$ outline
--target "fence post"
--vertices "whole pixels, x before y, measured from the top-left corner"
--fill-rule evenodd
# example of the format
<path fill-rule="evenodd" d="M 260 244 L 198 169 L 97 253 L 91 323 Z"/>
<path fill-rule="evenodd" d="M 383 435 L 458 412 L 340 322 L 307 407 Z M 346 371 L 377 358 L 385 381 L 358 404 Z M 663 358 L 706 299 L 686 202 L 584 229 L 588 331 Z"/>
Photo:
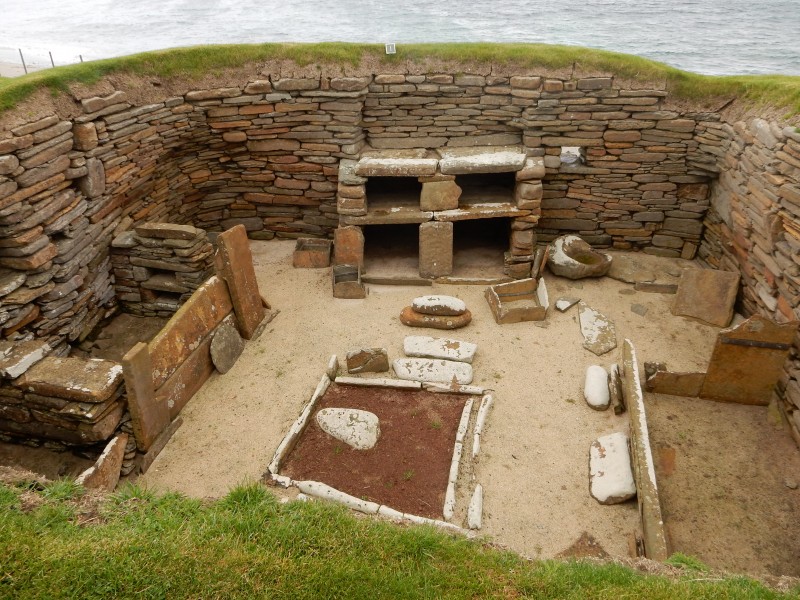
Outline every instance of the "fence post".
<path fill-rule="evenodd" d="M 54 68 L 55 67 L 51 51 L 48 51 L 51 62 L 51 66 Z"/>
<path fill-rule="evenodd" d="M 24 57 L 21 49 L 18 49 L 21 59 L 25 73 L 26 74 L 28 74 L 28 70 L 24 60 Z"/>

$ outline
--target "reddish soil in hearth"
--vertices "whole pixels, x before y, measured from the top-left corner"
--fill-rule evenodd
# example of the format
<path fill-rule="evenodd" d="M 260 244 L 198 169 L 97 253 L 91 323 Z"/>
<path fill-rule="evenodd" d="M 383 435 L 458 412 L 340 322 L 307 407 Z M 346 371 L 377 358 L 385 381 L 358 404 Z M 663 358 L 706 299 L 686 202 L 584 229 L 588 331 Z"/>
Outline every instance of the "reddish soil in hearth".
<path fill-rule="evenodd" d="M 281 471 L 295 480 L 316 480 L 356 497 L 383 504 L 400 511 L 432 518 L 441 518 L 456 433 L 463 408 L 467 400 L 467 396 L 382 388 L 365 388 L 332 384 L 324 396 L 319 400 L 308 425 Z M 371 450 L 356 450 L 325 433 L 317 424 L 315 416 L 320 409 L 333 407 L 362 409 L 375 413 L 380 420 L 381 433 L 377 444 Z"/>

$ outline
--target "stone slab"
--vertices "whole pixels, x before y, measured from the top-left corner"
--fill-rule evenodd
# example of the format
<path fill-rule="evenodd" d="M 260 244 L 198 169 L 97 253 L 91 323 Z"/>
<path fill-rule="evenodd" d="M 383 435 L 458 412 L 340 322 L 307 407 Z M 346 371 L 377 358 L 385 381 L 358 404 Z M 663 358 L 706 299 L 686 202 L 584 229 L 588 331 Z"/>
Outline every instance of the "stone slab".
<path fill-rule="evenodd" d="M 76 483 L 88 489 L 111 492 L 115 489 L 120 477 L 120 472 L 124 458 L 128 438 L 128 434 L 122 433 L 111 440 L 95 463 L 77 477 Z"/>
<path fill-rule="evenodd" d="M 135 227 L 136 234 L 143 237 L 162 239 L 170 239 L 193 240 L 200 234 L 205 232 L 202 230 L 190 225 L 184 225 L 169 223 L 145 223 Z"/>
<path fill-rule="evenodd" d="M 452 296 L 442 295 L 427 295 L 414 298 L 412 302 L 412 307 L 416 312 L 427 315 L 450 316 L 456 316 L 464 314 L 467 310 L 466 305 L 463 300 Z"/>
<path fill-rule="evenodd" d="M 405 354 L 410 357 L 442 359 L 472 364 L 477 349 L 477 344 L 449 338 L 438 338 L 427 336 L 408 336 L 404 337 L 403 349 Z"/>
<path fill-rule="evenodd" d="M 210 347 L 211 359 L 217 371 L 223 374 L 227 373 L 231 369 L 243 352 L 246 344 L 240 335 L 231 318 L 227 318 L 214 331 Z"/>
<path fill-rule="evenodd" d="M 556 300 L 555 305 L 556 309 L 560 312 L 565 312 L 580 301 L 580 298 L 568 297 L 561 297 Z"/>
<path fill-rule="evenodd" d="M 639 377 L 639 368 L 635 350 L 632 343 L 626 339 L 623 346 L 623 393 L 630 416 L 629 422 L 630 426 L 631 455 L 646 557 L 656 561 L 665 561 L 670 553 L 665 531 L 665 523 L 661 507 L 654 463 L 648 429 L 644 398 Z"/>
<path fill-rule="evenodd" d="M 595 410 L 604 410 L 608 408 L 610 401 L 608 374 L 602 366 L 594 365 L 590 365 L 586 371 L 584 389 L 584 397 L 588 405 Z"/>
<path fill-rule="evenodd" d="M 687 317 L 720 327 L 724 327 L 729 324 L 733 315 L 733 309 L 739 286 L 740 277 L 738 273 L 708 269 L 690 269 L 683 272 L 671 310 L 674 315 Z"/>
<path fill-rule="evenodd" d="M 199 390 L 214 371 L 214 366 L 211 359 L 210 348 L 212 336 L 205 337 L 196 348 L 178 367 L 173 373 L 155 392 L 155 402 L 166 406 L 169 412 L 170 418 L 174 419 L 193 396 Z"/>
<path fill-rule="evenodd" d="M 424 211 L 437 211 L 455 209 L 458 207 L 459 201 L 462 191 L 461 187 L 453 181 L 436 181 L 423 183 L 420 198 L 420 208 Z"/>
<path fill-rule="evenodd" d="M 363 232 L 361 228 L 357 226 L 341 226 L 334 230 L 334 257 L 333 261 L 334 265 L 356 265 L 363 269 L 364 259 L 364 248 L 365 240 Z"/>
<path fill-rule="evenodd" d="M 240 333 L 244 339 L 251 339 L 265 316 L 265 309 L 263 305 L 256 278 L 247 232 L 243 225 L 238 225 L 220 234 L 217 238 L 217 247 L 216 264 L 217 272 L 227 284 Z"/>
<path fill-rule="evenodd" d="M 601 504 L 615 504 L 627 501 L 636 495 L 636 490 L 628 448 L 628 438 L 622 431 L 597 438 L 591 445 L 590 452 L 590 494 Z"/>
<path fill-rule="evenodd" d="M 369 372 L 384 372 L 389 370 L 388 352 L 386 348 L 358 348 L 348 352 L 346 356 L 347 369 L 349 373 L 354 374 Z"/>
<path fill-rule="evenodd" d="M 215 276 L 207 281 L 186 301 L 158 334 L 148 344 L 153 370 L 153 385 L 157 389 L 168 379 L 198 346 L 202 339 L 206 337 L 233 309 L 227 286 L 224 281 Z"/>
<path fill-rule="evenodd" d="M 702 372 L 672 372 L 660 369 L 656 369 L 653 373 L 648 375 L 645 382 L 645 388 L 648 392 L 686 397 L 697 397 L 700 395 L 706 374 Z"/>
<path fill-rule="evenodd" d="M 593 309 L 581 301 L 579 304 L 579 317 L 581 333 L 584 339 L 583 347 L 588 350 L 599 356 L 613 350 L 617 346 L 615 326 L 610 320 L 597 310 Z"/>
<path fill-rule="evenodd" d="M 124 355 L 122 362 L 124 379 L 134 436 L 139 450 L 146 452 L 169 423 L 169 412 L 165 403 L 156 403 L 153 382 L 153 371 L 147 344 L 139 342 Z"/>
<path fill-rule="evenodd" d="M 393 369 L 398 378 L 407 380 L 438 383 L 448 383 L 455 382 L 464 385 L 471 384 L 473 377 L 473 373 L 471 365 L 465 363 L 438 359 L 411 358 L 393 360 Z"/>
<path fill-rule="evenodd" d="M 91 403 L 99 403 L 108 400 L 117 390 L 123 379 L 122 366 L 116 362 L 99 359 L 86 359 L 74 357 L 58 357 L 48 356 L 38 362 L 16 381 L 16 385 L 26 391 L 41 395 Z"/>
<path fill-rule="evenodd" d="M 440 150 L 441 158 L 439 162 L 439 169 L 442 174 L 456 175 L 461 174 L 511 172 L 520 171 L 525 165 L 527 155 L 523 148 L 515 147 L 482 147 L 480 148 L 450 148 Z"/>
<path fill-rule="evenodd" d="M 445 316 L 427 315 L 416 312 L 410 305 L 401 311 L 400 320 L 404 325 L 412 327 L 421 327 L 448 330 L 457 329 L 466 326 L 471 322 L 472 316 L 469 310 L 461 315 L 455 316 Z"/>
<path fill-rule="evenodd" d="M 768 405 L 773 395 L 774 388 L 780 377 L 797 332 L 798 321 L 779 325 L 763 317 L 753 316 L 737 326 L 719 332 L 699 396 L 703 398 L 754 405 Z"/>
<path fill-rule="evenodd" d="M 428 222 L 420 224 L 419 233 L 419 273 L 421 277 L 432 278 L 449 275 L 453 269 L 453 242 L 454 228 L 453 223 Z"/>
<path fill-rule="evenodd" d="M 363 410 L 348 408 L 327 408 L 319 411 L 316 415 L 315 419 L 320 428 L 328 434 L 358 450 L 369 450 L 375 446 L 380 436 L 380 425 L 379 418 L 374 413 Z"/>
<path fill-rule="evenodd" d="M 375 156 L 361 157 L 355 168 L 355 174 L 362 177 L 419 177 L 435 175 L 438 163 L 437 159 L 429 158 L 418 158 L 395 156 Z"/>
<path fill-rule="evenodd" d="M 35 339 L 30 341 L 20 342 L 12 342 L 4 341 L 0 342 L 0 376 L 13 379 L 22 375 L 30 368 L 46 356 L 51 350 L 50 344 L 41 340 Z"/>

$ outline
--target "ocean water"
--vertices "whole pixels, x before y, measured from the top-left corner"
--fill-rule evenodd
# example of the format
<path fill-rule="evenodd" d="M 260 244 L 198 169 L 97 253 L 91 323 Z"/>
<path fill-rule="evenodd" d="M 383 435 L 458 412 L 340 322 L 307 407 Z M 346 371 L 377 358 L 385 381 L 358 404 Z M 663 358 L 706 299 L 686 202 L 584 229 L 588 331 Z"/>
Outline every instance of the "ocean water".
<path fill-rule="evenodd" d="M 366 0 L 84 0 L 4 0 L 0 17 L 0 61 L 19 62 L 18 48 L 22 49 L 28 62 L 49 65 L 48 50 L 57 64 L 109 57 L 162 48 L 200 44 L 296 41 L 301 42 L 335 41 L 412 43 L 417 42 L 521 42 L 577 45 L 635 54 L 691 71 L 708 74 L 741 74 L 778 73 L 800 75 L 800 0 L 577 0 L 569 3 L 549 0 L 461 0 L 449 2 Z"/>

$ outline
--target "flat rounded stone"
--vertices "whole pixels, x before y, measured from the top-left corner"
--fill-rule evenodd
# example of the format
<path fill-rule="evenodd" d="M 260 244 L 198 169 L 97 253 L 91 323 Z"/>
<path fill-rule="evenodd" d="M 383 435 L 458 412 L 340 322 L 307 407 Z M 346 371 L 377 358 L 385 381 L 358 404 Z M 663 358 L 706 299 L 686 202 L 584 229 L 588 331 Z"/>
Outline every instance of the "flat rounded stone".
<path fill-rule="evenodd" d="M 228 372 L 238 359 L 244 349 L 245 343 L 235 326 L 224 321 L 217 329 L 213 336 L 211 343 L 210 350 L 212 361 L 217 371 L 223 374 Z"/>
<path fill-rule="evenodd" d="M 468 309 L 464 314 L 455 316 L 442 316 L 421 314 L 416 311 L 410 306 L 404 308 L 400 315 L 400 319 L 403 324 L 412 327 L 424 327 L 449 330 L 463 327 L 470 323 L 471 319 L 471 313 Z"/>
<path fill-rule="evenodd" d="M 466 363 L 437 359 L 415 358 L 407 358 L 403 359 L 396 359 L 393 363 L 393 368 L 396 375 L 399 379 L 438 383 L 450 383 L 454 381 L 459 384 L 466 385 L 471 383 L 473 378 L 473 371 L 472 366 Z"/>
<path fill-rule="evenodd" d="M 553 241 L 547 262 L 549 268 L 554 274 L 571 279 L 578 279 L 588 277 L 602 277 L 611 269 L 612 260 L 611 256 L 593 249 L 590 245 L 577 235 L 567 235 L 560 237 Z"/>
<path fill-rule="evenodd" d="M 636 496 L 636 488 L 632 471 L 627 437 L 622 431 L 601 437 L 594 441 L 590 448 L 590 493 L 600 504 L 618 504 Z"/>
<path fill-rule="evenodd" d="M 440 316 L 458 316 L 464 314 L 467 310 L 466 304 L 458 298 L 445 295 L 428 295 L 415 298 L 412 302 L 412 307 L 414 311 L 422 314 Z"/>
<path fill-rule="evenodd" d="M 356 449 L 365 450 L 373 448 L 377 442 L 380 435 L 380 425 L 378 416 L 368 411 L 348 408 L 327 408 L 319 411 L 316 416 L 317 423 L 326 433 Z"/>
<path fill-rule="evenodd" d="M 584 393 L 584 397 L 588 405 L 595 410 L 604 410 L 609 407 L 610 399 L 610 395 L 608 385 L 608 375 L 606 371 L 603 367 L 596 365 L 592 365 L 587 368 L 585 379 Z"/>

